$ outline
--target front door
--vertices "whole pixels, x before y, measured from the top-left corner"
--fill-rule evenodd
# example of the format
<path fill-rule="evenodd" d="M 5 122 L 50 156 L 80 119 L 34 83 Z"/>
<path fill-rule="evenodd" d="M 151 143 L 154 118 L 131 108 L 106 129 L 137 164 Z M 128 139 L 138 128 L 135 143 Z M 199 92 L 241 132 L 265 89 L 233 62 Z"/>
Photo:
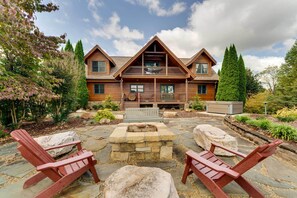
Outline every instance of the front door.
<path fill-rule="evenodd" d="M 174 85 L 172 84 L 161 84 L 161 90 L 160 88 L 161 94 L 161 100 L 174 100 Z"/>

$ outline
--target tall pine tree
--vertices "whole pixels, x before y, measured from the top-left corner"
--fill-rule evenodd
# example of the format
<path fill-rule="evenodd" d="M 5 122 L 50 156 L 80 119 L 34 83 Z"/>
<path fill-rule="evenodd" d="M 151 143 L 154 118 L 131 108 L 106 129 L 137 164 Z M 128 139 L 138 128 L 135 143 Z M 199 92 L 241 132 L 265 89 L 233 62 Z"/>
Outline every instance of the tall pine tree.
<path fill-rule="evenodd" d="M 73 46 L 72 45 L 69 39 L 68 38 L 68 42 L 67 40 L 64 50 L 64 51 L 73 52 L 74 52 Z"/>
<path fill-rule="evenodd" d="M 222 68 L 220 73 L 220 77 L 217 94 L 216 96 L 216 100 L 221 101 L 238 101 L 240 98 L 239 83 L 240 85 L 240 72 L 238 62 L 238 58 L 236 49 L 234 45 L 232 45 L 228 48 L 230 49 L 226 48 L 223 61 Z"/>
<path fill-rule="evenodd" d="M 84 55 L 82 42 L 83 41 L 79 40 L 76 45 L 75 48 L 75 57 L 79 63 L 81 67 L 80 69 L 81 71 L 80 73 L 81 75 L 79 79 L 78 86 L 78 103 L 81 108 L 86 108 L 88 104 L 88 90 L 87 85 L 85 72 Z"/>
<path fill-rule="evenodd" d="M 238 62 L 239 72 L 239 101 L 242 101 L 244 105 L 246 101 L 246 71 L 244 62 L 242 57 L 240 54 Z"/>

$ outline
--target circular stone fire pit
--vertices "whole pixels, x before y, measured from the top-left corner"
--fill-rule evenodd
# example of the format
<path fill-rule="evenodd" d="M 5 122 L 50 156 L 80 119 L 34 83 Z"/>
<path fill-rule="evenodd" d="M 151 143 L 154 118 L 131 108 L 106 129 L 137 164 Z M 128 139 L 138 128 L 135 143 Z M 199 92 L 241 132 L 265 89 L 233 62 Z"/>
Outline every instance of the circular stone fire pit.
<path fill-rule="evenodd" d="M 127 130 L 127 132 L 157 132 L 158 130 L 156 126 L 151 124 L 135 124 L 131 125 L 128 125 Z"/>
<path fill-rule="evenodd" d="M 120 123 L 110 136 L 109 141 L 112 146 L 111 159 L 119 161 L 142 160 L 168 160 L 172 159 L 173 143 L 175 136 L 168 128 L 164 123 L 150 122 L 152 123 Z"/>

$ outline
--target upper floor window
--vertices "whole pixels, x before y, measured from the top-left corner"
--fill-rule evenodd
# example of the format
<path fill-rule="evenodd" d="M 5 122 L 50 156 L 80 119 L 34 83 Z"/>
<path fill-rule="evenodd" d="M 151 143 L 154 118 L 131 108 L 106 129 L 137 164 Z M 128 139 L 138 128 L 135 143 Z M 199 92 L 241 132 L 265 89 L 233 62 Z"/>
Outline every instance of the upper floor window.
<path fill-rule="evenodd" d="M 206 63 L 197 63 L 196 66 L 196 73 L 199 74 L 207 74 L 208 72 L 208 64 Z"/>
<path fill-rule="evenodd" d="M 92 61 L 92 72 L 106 72 L 106 62 L 104 61 Z"/>
<path fill-rule="evenodd" d="M 198 85 L 198 94 L 206 94 L 207 93 L 207 89 L 206 85 Z"/>
<path fill-rule="evenodd" d="M 139 85 L 141 84 L 135 85 L 137 84 L 131 84 L 130 87 L 130 92 L 136 92 L 143 93 L 144 91 L 144 85 Z"/>
<path fill-rule="evenodd" d="M 104 84 L 94 84 L 94 93 L 97 94 L 104 94 Z"/>

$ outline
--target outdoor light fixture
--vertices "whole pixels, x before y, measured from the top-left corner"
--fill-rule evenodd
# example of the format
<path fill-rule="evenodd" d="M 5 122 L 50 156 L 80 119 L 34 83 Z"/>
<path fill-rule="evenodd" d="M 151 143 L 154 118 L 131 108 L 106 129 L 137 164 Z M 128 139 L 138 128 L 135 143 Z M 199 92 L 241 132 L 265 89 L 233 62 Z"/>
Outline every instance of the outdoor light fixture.
<path fill-rule="evenodd" d="M 269 102 L 265 101 L 264 104 L 265 111 L 265 115 L 267 115 L 267 103 Z"/>

